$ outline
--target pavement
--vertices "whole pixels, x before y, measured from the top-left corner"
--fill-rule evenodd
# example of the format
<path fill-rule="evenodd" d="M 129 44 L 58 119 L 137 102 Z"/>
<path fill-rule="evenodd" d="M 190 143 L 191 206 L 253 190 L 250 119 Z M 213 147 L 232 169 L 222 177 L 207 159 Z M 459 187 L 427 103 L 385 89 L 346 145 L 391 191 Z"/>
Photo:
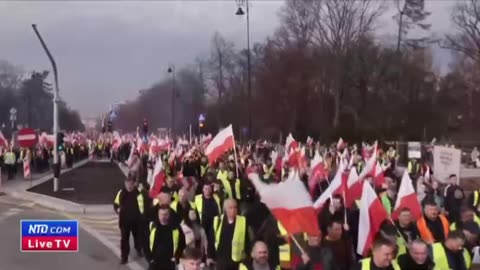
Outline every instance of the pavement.
<path fill-rule="evenodd" d="M 53 179 L 52 179 L 28 189 L 27 191 L 74 202 L 78 204 L 91 205 L 107 204 L 111 205 L 117 192 L 124 186 L 124 176 L 122 172 L 115 163 L 105 162 L 88 162 L 82 166 L 68 172 L 62 174 L 60 180 L 60 188 L 59 192 L 53 192 Z"/>
<path fill-rule="evenodd" d="M 82 270 L 87 269 L 92 270 L 115 269 L 135 269 L 128 266 L 121 266 L 119 263 L 119 257 L 113 252 L 109 250 L 93 235 L 83 228 L 81 219 L 80 221 L 79 246 L 79 252 L 73 253 L 61 253 L 61 259 L 58 253 L 22 253 L 20 250 L 20 229 L 19 225 L 21 219 L 63 219 L 68 218 L 60 213 L 41 207 L 32 202 L 13 198 L 7 195 L 4 195 L 0 197 L 0 228 L 0 269 L 19 270 L 29 270 L 33 269 L 40 270 L 65 269 L 74 270 Z M 144 268 L 134 268 L 137 269 L 146 269 Z"/>
<path fill-rule="evenodd" d="M 117 191 L 123 187 L 124 172 L 116 164 L 112 164 L 108 161 L 91 161 L 85 160 L 74 165 L 72 169 L 63 169 L 60 181 L 62 190 L 57 194 L 53 193 L 52 173 L 42 176 L 34 176 L 30 186 L 30 181 L 19 180 L 9 181 L 3 185 L 2 190 L 8 195 L 0 196 L 0 204 L 11 204 L 10 210 L 4 211 L 0 207 L 0 227 L 3 216 L 17 215 L 18 210 L 25 206 L 35 207 L 56 215 L 64 218 L 79 220 L 80 228 L 87 233 L 89 237 L 102 244 L 102 250 L 106 250 L 115 257 L 115 264 L 98 268 L 92 267 L 88 269 L 123 269 L 140 270 L 149 268 L 144 258 L 135 258 L 132 252 L 127 268 L 118 266 L 120 255 L 120 232 L 118 226 L 118 218 L 113 209 L 112 202 Z M 133 239 L 130 239 L 132 249 L 133 251 Z M 64 269 L 56 266 L 52 269 Z M 37 212 L 34 210 L 29 211 L 33 214 Z M 101 250 L 95 253 L 102 254 Z M 0 270 L 3 266 L 0 262 Z M 34 215 L 28 218 L 35 218 Z"/>

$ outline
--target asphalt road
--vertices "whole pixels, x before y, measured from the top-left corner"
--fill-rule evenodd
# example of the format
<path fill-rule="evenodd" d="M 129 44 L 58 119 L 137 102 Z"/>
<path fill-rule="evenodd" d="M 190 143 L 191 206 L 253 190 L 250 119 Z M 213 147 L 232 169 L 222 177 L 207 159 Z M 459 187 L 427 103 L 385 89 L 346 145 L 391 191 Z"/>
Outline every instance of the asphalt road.
<path fill-rule="evenodd" d="M 16 200 L 3 194 L 0 199 L 0 269 L 19 270 L 58 270 L 62 269 L 75 270 L 80 270 L 129 269 L 128 267 L 119 265 L 119 258 L 97 240 L 80 228 L 79 237 L 79 252 L 75 253 L 22 253 L 20 250 L 20 219 L 66 219 L 66 218 L 50 210 L 44 209 L 29 202 Z"/>
<path fill-rule="evenodd" d="M 125 176 L 116 164 L 108 162 L 90 162 L 80 167 L 72 170 L 60 176 L 60 192 L 53 193 L 53 180 L 47 181 L 28 190 L 28 191 L 59 198 L 81 204 L 112 204 L 117 191 L 124 187 L 124 182 Z"/>

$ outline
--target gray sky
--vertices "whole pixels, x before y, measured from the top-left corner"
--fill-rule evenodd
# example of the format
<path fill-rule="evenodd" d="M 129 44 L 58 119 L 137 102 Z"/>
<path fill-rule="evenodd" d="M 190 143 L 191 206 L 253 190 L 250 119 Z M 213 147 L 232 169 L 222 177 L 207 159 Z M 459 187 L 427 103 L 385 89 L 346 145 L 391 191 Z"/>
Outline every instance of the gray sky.
<path fill-rule="evenodd" d="M 34 1 L 0 1 L 0 36 L 0 58 L 20 66 L 26 71 L 50 69 L 49 62 L 31 28 L 31 23 L 36 23 L 42 35 L 55 57 L 59 70 L 61 96 L 73 108 L 79 110 L 82 116 L 95 116 L 108 109 L 110 104 L 135 98 L 139 90 L 147 88 L 167 75 L 166 70 L 169 63 L 175 64 L 177 68 L 192 62 L 196 56 L 207 53 L 213 33 L 217 30 L 228 39 L 234 41 L 237 48 L 246 47 L 246 21 L 244 17 L 234 16 L 237 6 L 234 0 L 203 1 L 205 0 L 177 1 L 169 1 Z M 284 2 L 272 0 L 253 1 L 250 13 L 252 42 L 261 41 L 267 36 L 272 34 L 278 23 L 277 12 Z M 427 2 L 427 9 L 433 12 L 429 20 L 433 25 L 431 30 L 439 35 L 450 30 L 449 11 L 455 1 L 439 0 Z M 397 35 L 391 10 L 382 17 L 381 25 L 387 25 L 379 30 L 379 36 Z M 445 67 L 449 59 L 448 52 L 437 50 L 435 56 L 438 65 Z"/>

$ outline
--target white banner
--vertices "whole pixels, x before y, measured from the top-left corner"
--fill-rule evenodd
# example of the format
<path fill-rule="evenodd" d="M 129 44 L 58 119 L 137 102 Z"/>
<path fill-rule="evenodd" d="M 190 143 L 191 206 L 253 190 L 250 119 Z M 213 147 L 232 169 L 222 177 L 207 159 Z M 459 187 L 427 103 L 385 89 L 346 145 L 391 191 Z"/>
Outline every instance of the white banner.
<path fill-rule="evenodd" d="M 414 158 L 417 159 L 421 159 L 421 143 L 419 142 L 408 142 L 408 158 L 410 159 Z"/>
<path fill-rule="evenodd" d="M 433 152 L 434 160 L 434 165 L 433 169 L 434 175 L 437 180 L 442 183 L 447 183 L 450 175 L 453 174 L 457 175 L 457 178 L 460 179 L 461 150 L 453 148 L 441 146 L 434 146 Z"/>

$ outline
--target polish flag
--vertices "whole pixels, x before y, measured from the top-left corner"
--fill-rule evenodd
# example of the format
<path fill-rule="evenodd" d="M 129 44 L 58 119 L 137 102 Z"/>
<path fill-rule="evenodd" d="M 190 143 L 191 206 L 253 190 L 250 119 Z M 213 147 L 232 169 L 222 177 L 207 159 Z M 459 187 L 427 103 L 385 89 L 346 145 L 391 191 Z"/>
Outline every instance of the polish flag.
<path fill-rule="evenodd" d="M 319 235 L 319 230 L 316 211 L 313 207 L 311 198 L 300 179 L 298 178 L 298 174 L 294 173 L 285 181 L 277 184 L 266 184 L 262 182 L 257 174 L 251 173 L 249 177 L 259 194 L 260 194 L 261 200 L 270 210 L 276 218 L 284 227 L 289 234 L 293 234 L 305 232 L 310 235 Z"/>
<path fill-rule="evenodd" d="M 289 153 L 287 157 L 286 155 L 287 160 L 286 160 L 289 167 L 292 168 L 299 168 L 299 166 L 300 152 L 293 148 L 290 148 L 290 152 Z"/>
<path fill-rule="evenodd" d="M 342 138 L 340 137 L 337 143 L 337 149 L 343 149 L 346 145 L 346 144 Z"/>
<path fill-rule="evenodd" d="M 330 183 L 330 184 L 327 188 L 314 203 L 313 206 L 316 209 L 321 209 L 327 200 L 331 198 L 334 195 L 338 194 L 342 194 L 344 187 L 342 183 L 342 176 L 345 168 L 343 167 L 343 163 L 341 163 L 338 169 L 334 178 Z"/>
<path fill-rule="evenodd" d="M 212 140 L 208 145 L 205 150 L 205 154 L 208 158 L 211 165 L 223 154 L 234 147 L 234 137 L 233 132 L 232 125 L 230 125 L 219 132 Z"/>
<path fill-rule="evenodd" d="M 378 198 L 375 192 L 371 186 L 367 181 L 364 181 L 363 186 L 363 192 L 359 207 L 360 210 L 359 215 L 359 230 L 357 248 L 357 252 L 359 255 L 366 256 L 372 245 L 375 236 L 379 231 L 382 224 L 388 217 L 388 215 L 380 200 Z"/>
<path fill-rule="evenodd" d="M 313 139 L 314 138 L 312 138 L 309 136 L 308 136 L 306 141 L 306 145 L 308 146 L 312 146 L 314 142 Z"/>
<path fill-rule="evenodd" d="M 286 139 L 285 150 L 287 153 L 291 151 L 291 149 L 296 149 L 298 146 L 298 142 L 294 139 L 292 134 L 290 132 L 288 136 Z"/>
<path fill-rule="evenodd" d="M 122 140 L 118 132 L 119 131 L 114 131 L 113 133 L 113 137 L 112 146 L 114 150 L 117 150 L 120 146 L 122 142 Z"/>
<path fill-rule="evenodd" d="M 311 195 L 312 195 L 314 191 L 316 186 L 319 182 L 327 177 L 327 172 L 323 159 L 318 152 L 317 150 L 313 159 L 311 162 L 311 173 L 308 182 L 309 190 Z"/>
<path fill-rule="evenodd" d="M 362 191 L 364 179 L 368 176 L 374 176 L 376 164 L 377 163 L 376 150 L 370 158 L 363 169 L 358 178 L 350 178 L 347 184 L 347 195 L 346 206 L 351 207 L 355 201 L 360 199 L 362 195 Z M 376 143 L 375 146 L 376 149 Z"/>
<path fill-rule="evenodd" d="M 377 161 L 374 171 L 374 179 L 375 187 L 382 187 L 386 185 L 385 180 L 384 173 L 387 167 L 384 168 L 381 164 Z"/>
<path fill-rule="evenodd" d="M 426 166 L 426 168 L 424 176 L 424 181 L 429 182 L 431 177 L 430 171 L 430 167 L 428 166 Z"/>
<path fill-rule="evenodd" d="M 1 131 L 0 132 L 0 148 L 3 147 L 8 147 L 8 142 Z"/>
<path fill-rule="evenodd" d="M 163 166 L 161 157 L 159 156 L 156 161 L 155 164 L 153 172 L 153 184 L 151 184 L 149 194 L 150 198 L 154 198 L 159 194 L 161 189 L 164 185 L 166 177 L 165 173 L 163 169 Z"/>
<path fill-rule="evenodd" d="M 409 176 L 408 172 L 405 169 L 401 182 L 394 210 L 392 213 L 392 219 L 397 219 L 401 209 L 407 208 L 410 210 L 413 217 L 416 221 L 422 217 L 422 210 L 413 186 L 412 181 Z"/>
<path fill-rule="evenodd" d="M 304 146 L 302 146 L 300 151 L 298 155 L 298 164 L 300 169 L 306 169 L 307 167 L 306 151 Z"/>

